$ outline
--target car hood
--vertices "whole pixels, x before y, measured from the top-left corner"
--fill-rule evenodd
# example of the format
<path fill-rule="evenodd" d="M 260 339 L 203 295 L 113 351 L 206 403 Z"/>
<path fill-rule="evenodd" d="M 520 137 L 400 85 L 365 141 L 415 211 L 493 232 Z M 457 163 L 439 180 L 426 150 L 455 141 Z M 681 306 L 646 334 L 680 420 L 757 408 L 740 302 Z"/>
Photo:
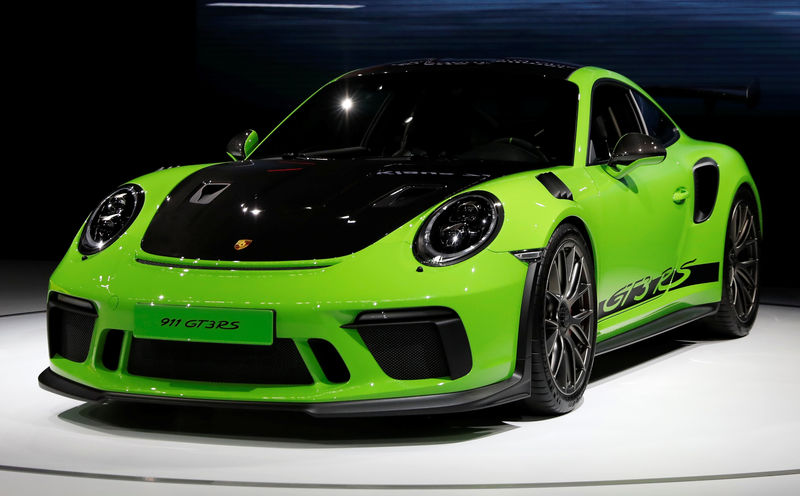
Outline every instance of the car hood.
<path fill-rule="evenodd" d="M 354 253 L 377 241 L 432 206 L 459 191 L 490 179 L 535 168 L 531 163 L 403 160 L 405 161 L 373 160 L 267 160 L 230 163 L 207 167 L 188 176 L 175 187 L 156 212 L 142 240 L 141 247 L 147 253 L 168 257 L 210 260 L 272 261 L 306 260 L 332 258 Z"/>

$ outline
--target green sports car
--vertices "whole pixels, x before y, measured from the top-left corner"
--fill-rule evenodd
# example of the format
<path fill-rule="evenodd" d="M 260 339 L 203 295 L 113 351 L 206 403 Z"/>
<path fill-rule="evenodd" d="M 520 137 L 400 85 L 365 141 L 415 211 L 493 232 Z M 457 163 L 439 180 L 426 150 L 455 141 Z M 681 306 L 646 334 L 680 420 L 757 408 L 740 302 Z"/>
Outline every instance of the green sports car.
<path fill-rule="evenodd" d="M 262 140 L 249 130 L 229 142 L 230 162 L 163 169 L 130 181 L 103 199 L 84 224 L 50 281 L 47 319 L 50 365 L 38 378 L 44 389 L 90 401 L 113 400 L 235 405 L 294 410 L 320 416 L 385 415 L 462 411 L 515 402 L 532 412 L 558 415 L 576 407 L 588 383 L 595 356 L 698 319 L 720 335 L 747 335 L 757 314 L 761 212 L 757 189 L 741 156 L 732 147 L 688 138 L 645 91 L 621 75 L 603 69 L 528 59 L 466 60 L 429 59 L 389 64 L 347 73 L 317 90 Z"/>

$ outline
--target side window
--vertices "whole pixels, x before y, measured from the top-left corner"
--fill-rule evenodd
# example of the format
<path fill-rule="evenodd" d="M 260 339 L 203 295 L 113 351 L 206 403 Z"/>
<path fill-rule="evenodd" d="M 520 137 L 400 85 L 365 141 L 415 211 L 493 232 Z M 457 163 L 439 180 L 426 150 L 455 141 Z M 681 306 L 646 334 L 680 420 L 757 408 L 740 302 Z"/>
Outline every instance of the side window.
<path fill-rule="evenodd" d="M 630 90 L 621 86 L 612 84 L 598 85 L 593 92 L 588 163 L 592 165 L 606 162 L 619 139 L 627 133 L 639 133 L 643 132 L 636 114 Z"/>
<path fill-rule="evenodd" d="M 644 124 L 646 128 L 645 132 L 650 136 L 658 139 L 665 148 L 675 142 L 679 137 L 679 132 L 673 123 L 663 112 L 644 96 L 637 92 L 633 91 L 634 98 L 640 110 Z"/>

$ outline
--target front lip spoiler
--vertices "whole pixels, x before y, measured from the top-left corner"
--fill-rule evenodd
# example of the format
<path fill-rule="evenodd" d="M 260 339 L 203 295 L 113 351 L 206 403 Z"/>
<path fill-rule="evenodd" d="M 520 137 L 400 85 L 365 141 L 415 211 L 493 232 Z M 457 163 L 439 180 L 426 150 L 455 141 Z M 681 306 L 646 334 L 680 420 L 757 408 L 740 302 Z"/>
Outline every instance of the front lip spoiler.
<path fill-rule="evenodd" d="M 48 391 L 79 400 L 104 403 L 113 401 L 150 403 L 193 406 L 258 409 L 301 412 L 316 417 L 344 417 L 421 415 L 470 411 L 492 407 L 524 399 L 530 396 L 530 383 L 523 376 L 516 373 L 506 380 L 490 385 L 465 391 L 421 396 L 333 402 L 300 403 L 197 399 L 193 398 L 158 396 L 104 391 L 67 379 L 47 368 L 38 377 L 40 387 Z"/>

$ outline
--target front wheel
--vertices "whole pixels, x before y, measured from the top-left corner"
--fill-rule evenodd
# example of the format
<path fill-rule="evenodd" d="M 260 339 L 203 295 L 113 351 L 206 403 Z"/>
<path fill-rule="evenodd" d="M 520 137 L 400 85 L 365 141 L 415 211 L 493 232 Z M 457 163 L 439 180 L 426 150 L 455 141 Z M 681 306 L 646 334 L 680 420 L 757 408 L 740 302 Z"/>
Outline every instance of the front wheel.
<path fill-rule="evenodd" d="M 532 294 L 531 365 L 531 397 L 522 401 L 527 410 L 534 413 L 550 415 L 567 413 L 575 408 L 584 393 L 593 365 L 597 331 L 595 311 L 596 299 L 594 268 L 591 251 L 582 234 L 573 225 L 565 224 L 557 228 L 544 252 L 542 262 L 534 281 Z"/>

